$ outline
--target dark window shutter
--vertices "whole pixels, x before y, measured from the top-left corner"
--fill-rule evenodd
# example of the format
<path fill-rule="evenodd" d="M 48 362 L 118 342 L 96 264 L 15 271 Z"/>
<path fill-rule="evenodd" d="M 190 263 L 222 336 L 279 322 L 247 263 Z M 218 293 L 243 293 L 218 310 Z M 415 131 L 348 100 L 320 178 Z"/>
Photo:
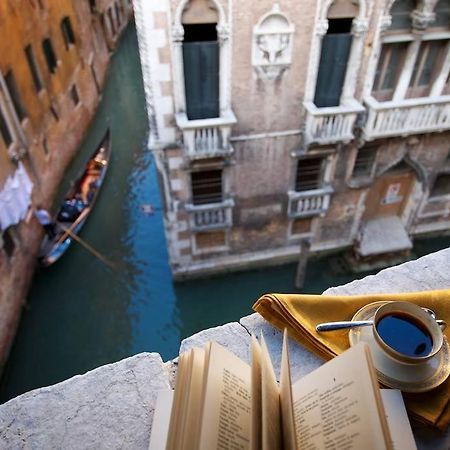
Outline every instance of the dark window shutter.
<path fill-rule="evenodd" d="M 352 37 L 350 33 L 344 33 L 342 34 L 328 34 L 323 37 L 321 55 L 316 87 L 314 102 L 317 107 L 339 106 L 340 98 L 345 77 L 346 69 L 351 46 Z"/>
<path fill-rule="evenodd" d="M 184 71 L 185 83 L 186 105 L 188 119 L 192 120 L 219 117 L 219 53 L 218 42 L 189 42 L 183 44 Z"/>

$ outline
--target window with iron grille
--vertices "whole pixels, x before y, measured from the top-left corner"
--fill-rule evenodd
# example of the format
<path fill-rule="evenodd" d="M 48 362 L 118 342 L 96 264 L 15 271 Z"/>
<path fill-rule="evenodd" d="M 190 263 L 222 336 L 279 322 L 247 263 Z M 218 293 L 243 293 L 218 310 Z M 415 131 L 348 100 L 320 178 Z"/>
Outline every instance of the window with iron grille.
<path fill-rule="evenodd" d="M 51 73 L 55 73 L 57 68 L 57 59 L 50 38 L 47 38 L 43 40 L 42 45 L 48 68 L 48 69 Z"/>
<path fill-rule="evenodd" d="M 21 121 L 28 115 L 22 101 L 16 81 L 12 70 L 9 70 L 5 77 L 5 81 L 16 113 L 18 117 Z"/>
<path fill-rule="evenodd" d="M 295 183 L 295 189 L 297 192 L 318 189 L 322 186 L 323 168 L 324 157 L 315 157 L 313 158 L 306 158 L 298 160 L 296 176 Z"/>
<path fill-rule="evenodd" d="M 0 133 L 5 143 L 6 147 L 9 147 L 13 141 L 8 125 L 1 109 L 0 110 Z"/>
<path fill-rule="evenodd" d="M 75 45 L 75 37 L 70 20 L 71 19 L 67 16 L 62 19 L 61 24 L 61 30 L 63 37 L 66 49 L 69 49 L 71 45 Z"/>
<path fill-rule="evenodd" d="M 43 86 L 41 75 L 32 46 L 31 44 L 25 47 L 25 51 L 26 57 L 32 77 L 35 88 L 38 93 L 42 90 Z"/>
<path fill-rule="evenodd" d="M 370 148 L 361 148 L 359 150 L 354 164 L 352 176 L 356 178 L 357 177 L 364 177 L 364 176 L 368 177 L 372 175 L 372 171 L 374 163 L 375 163 L 376 149 Z"/>
<path fill-rule="evenodd" d="M 222 187 L 222 170 L 204 170 L 206 171 L 192 172 L 191 174 L 192 196 L 192 201 L 194 205 L 198 205 L 214 203 L 218 203 L 223 200 Z"/>

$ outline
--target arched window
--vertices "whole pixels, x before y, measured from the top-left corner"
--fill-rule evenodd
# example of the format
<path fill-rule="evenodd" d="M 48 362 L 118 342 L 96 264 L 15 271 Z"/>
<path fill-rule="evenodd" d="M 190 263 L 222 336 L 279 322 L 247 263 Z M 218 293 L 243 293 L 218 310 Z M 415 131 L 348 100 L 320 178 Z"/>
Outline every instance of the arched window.
<path fill-rule="evenodd" d="M 183 59 L 186 111 L 187 116 L 189 120 L 212 118 L 219 117 L 220 109 L 219 91 L 220 87 L 220 64 L 219 45 L 217 32 L 218 12 L 208 0 L 190 0 L 182 15 L 182 24 L 184 32 L 183 47 Z"/>
<path fill-rule="evenodd" d="M 439 0 L 435 8 L 435 21 L 429 26 L 432 27 L 444 28 L 448 29 L 450 25 L 450 4 L 449 0 Z"/>
<path fill-rule="evenodd" d="M 390 12 L 392 20 L 391 25 L 388 31 L 410 30 L 412 25 L 411 13 L 415 9 L 416 5 L 415 0 L 395 0 Z"/>
<path fill-rule="evenodd" d="M 352 2 L 344 0 L 335 0 L 328 10 L 327 18 L 328 22 L 328 28 L 326 34 L 322 37 L 321 53 L 316 85 L 314 100 L 314 104 L 318 107 L 322 107 L 339 106 L 346 75 L 348 62 L 352 45 L 352 27 L 353 19 L 358 16 L 358 7 Z"/>

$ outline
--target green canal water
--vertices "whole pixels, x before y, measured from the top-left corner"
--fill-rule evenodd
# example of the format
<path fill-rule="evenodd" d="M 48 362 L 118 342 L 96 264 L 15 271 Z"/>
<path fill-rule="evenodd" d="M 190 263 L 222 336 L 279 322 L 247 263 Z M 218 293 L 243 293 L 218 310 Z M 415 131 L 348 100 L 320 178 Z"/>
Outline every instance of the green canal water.
<path fill-rule="evenodd" d="M 50 385 L 104 364 L 110 363 L 140 352 L 159 352 L 165 360 L 175 357 L 182 339 L 200 330 L 232 321 L 250 313 L 253 302 L 262 294 L 268 292 L 296 292 L 294 285 L 295 265 L 243 272 L 176 284 L 172 282 L 164 236 L 157 179 L 151 153 L 146 150 L 147 120 L 135 30 L 131 25 L 124 35 L 112 61 L 101 104 L 91 128 L 61 187 L 61 193 L 65 192 L 71 181 L 82 168 L 107 127 L 111 126 L 113 143 L 111 164 L 95 208 L 81 233 L 81 237 L 116 264 L 115 270 L 110 269 L 77 244 L 73 245 L 60 261 L 50 268 L 36 272 L 14 345 L 0 384 L 0 403 L 35 388 Z M 328 287 L 343 284 L 357 277 L 352 274 L 335 274 L 327 258 L 309 262 L 303 292 L 319 293 Z M 417 256 L 448 246 L 448 239 L 436 239 L 416 243 Z M 145 215 L 141 207 L 151 203 L 156 210 L 154 215 Z"/>

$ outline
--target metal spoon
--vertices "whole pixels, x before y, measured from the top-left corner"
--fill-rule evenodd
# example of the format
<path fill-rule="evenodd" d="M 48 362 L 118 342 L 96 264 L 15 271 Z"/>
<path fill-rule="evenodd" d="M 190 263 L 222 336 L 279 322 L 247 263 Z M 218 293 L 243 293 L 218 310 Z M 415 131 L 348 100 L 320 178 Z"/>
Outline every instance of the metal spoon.
<path fill-rule="evenodd" d="M 352 328 L 356 327 L 373 325 L 373 320 L 366 320 L 362 321 L 342 321 L 322 323 L 316 326 L 316 332 L 322 332 L 333 331 L 335 330 Z M 428 308 L 422 308 L 427 312 L 434 318 L 439 326 L 445 328 L 446 322 L 439 319 L 435 319 L 435 312 Z"/>

